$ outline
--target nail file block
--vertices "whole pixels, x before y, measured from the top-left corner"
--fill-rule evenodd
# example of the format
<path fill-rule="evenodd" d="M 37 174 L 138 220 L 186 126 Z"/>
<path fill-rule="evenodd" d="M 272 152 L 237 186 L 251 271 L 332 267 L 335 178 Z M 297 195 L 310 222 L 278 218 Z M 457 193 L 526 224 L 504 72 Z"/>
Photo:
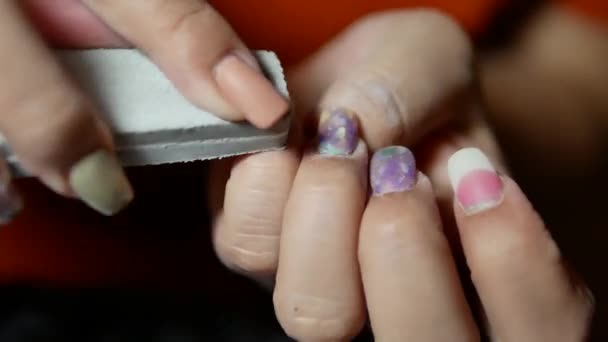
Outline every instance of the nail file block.
<path fill-rule="evenodd" d="M 217 118 L 214 114 L 198 108 L 185 99 L 160 70 L 146 57 L 134 49 L 94 49 L 90 50 L 57 50 L 57 55 L 72 77 L 95 104 L 114 134 L 119 159 L 124 166 L 154 165 L 220 158 L 255 152 L 282 149 L 286 144 L 290 123 L 290 112 L 271 129 L 259 129 L 247 123 L 232 123 Z M 283 96 L 290 98 L 281 65 L 276 55 L 269 51 L 255 51 L 256 55 L 265 74 Z M 1 138 L 0 147 L 16 177 L 28 176 L 28 172 L 21 167 L 5 141 Z"/>

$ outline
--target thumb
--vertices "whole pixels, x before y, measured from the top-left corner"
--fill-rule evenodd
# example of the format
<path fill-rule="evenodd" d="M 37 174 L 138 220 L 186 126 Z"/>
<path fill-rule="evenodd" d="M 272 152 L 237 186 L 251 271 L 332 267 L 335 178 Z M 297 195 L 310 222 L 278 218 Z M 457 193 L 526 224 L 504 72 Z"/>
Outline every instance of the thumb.
<path fill-rule="evenodd" d="M 362 19 L 292 73 L 292 88 L 297 95 L 309 94 L 298 102 L 299 108 L 308 111 L 316 109 L 313 105 L 318 104 L 321 110 L 345 109 L 354 112 L 359 118 L 363 136 L 373 150 L 397 142 L 412 145 L 422 136 L 449 118 L 452 100 L 465 93 L 472 80 L 472 48 L 467 34 L 451 19 L 437 12 L 428 10 L 403 11 L 377 14 Z"/>

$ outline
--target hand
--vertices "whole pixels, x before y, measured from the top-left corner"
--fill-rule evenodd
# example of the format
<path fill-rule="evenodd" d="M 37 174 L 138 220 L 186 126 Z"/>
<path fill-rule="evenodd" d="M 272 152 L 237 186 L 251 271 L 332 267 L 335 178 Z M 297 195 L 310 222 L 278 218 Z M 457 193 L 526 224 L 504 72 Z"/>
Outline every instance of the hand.
<path fill-rule="evenodd" d="M 454 222 L 453 193 L 446 169 L 448 157 L 464 146 L 481 146 L 501 172 L 506 173 L 494 138 L 483 120 L 472 89 L 471 46 L 465 34 L 449 19 L 430 11 L 404 11 L 370 16 L 358 22 L 290 74 L 290 85 L 303 121 L 320 122 L 317 141 L 300 156 L 297 139 L 288 151 L 264 153 L 217 163 L 210 179 L 215 207 L 214 242 L 219 257 L 227 266 L 262 282 L 276 280 L 274 295 L 276 314 L 287 333 L 298 340 L 341 340 L 356 336 L 365 321 L 365 308 L 369 310 L 372 327 L 378 340 L 477 340 L 485 327 L 478 328 L 471 313 L 479 309 L 468 305 L 456 269 L 461 239 L 468 265 L 475 272 L 473 279 L 494 334 L 508 341 L 545 335 L 569 326 L 583 334 L 590 307 L 585 296 L 569 289 L 553 243 L 521 194 L 509 180 L 504 182 L 504 199 L 494 213 L 497 224 L 483 230 L 490 220 L 467 218 L 456 208 L 457 227 Z M 548 313 L 544 324 L 554 330 L 533 329 L 539 312 L 522 309 L 540 310 L 545 304 L 562 310 Z M 409 172 L 391 175 L 382 171 L 382 159 L 387 157 Z M 421 159 L 417 165 L 424 173 L 417 178 L 414 158 L 405 148 L 382 148 L 392 145 L 410 145 Z M 371 184 L 375 196 L 368 198 L 367 173 L 370 153 L 374 153 L 371 163 Z M 504 281 L 531 271 L 530 281 Z M 520 221 L 511 216 L 516 210 L 529 210 Z M 537 295 L 547 285 L 555 290 L 550 296 Z M 498 273 L 492 267 L 504 262 L 506 269 Z M 529 256 L 540 257 L 538 263 L 526 261 Z M 517 263 L 506 265 L 518 252 Z M 517 295 L 526 293 L 526 301 L 518 300 Z M 517 320 L 504 318 L 515 312 Z M 480 214 L 474 217 L 493 218 Z"/>
<path fill-rule="evenodd" d="M 157 64 L 191 102 L 215 113 L 228 120 L 248 120 L 259 127 L 269 127 L 286 112 L 288 104 L 262 75 L 256 61 L 226 21 L 206 1 L 194 0 L 162 1 L 158 0 L 115 1 L 81 0 L 25 0 L 21 1 L 3 1 L 0 5 L 0 72 L 3 76 L 0 84 L 0 130 L 24 166 L 47 185 L 60 194 L 77 197 L 104 214 L 114 214 L 125 206 L 133 196 L 130 186 L 113 154 L 113 142 L 110 132 L 100 119 L 97 110 L 72 82 L 46 47 L 44 43 L 72 47 L 123 47 L 131 44 L 143 51 Z M 3 202 L 16 203 L 15 193 L 1 193 Z M 19 206 L 9 205 L 8 216 Z M 4 177 L 4 183 L 10 182 Z"/>
<path fill-rule="evenodd" d="M 456 263 L 443 230 L 430 182 L 422 173 L 415 186 L 405 191 L 371 197 L 363 215 L 359 239 L 359 258 L 366 302 L 372 328 L 377 341 L 476 341 L 485 335 L 492 341 L 584 341 L 588 333 L 593 304 L 592 298 L 585 285 L 565 268 L 558 248 L 546 229 L 542 220 L 514 181 L 508 177 L 497 174 L 486 156 L 478 149 L 466 148 L 453 153 L 446 166 L 455 192 L 453 209 L 469 273 L 461 275 L 467 283 L 470 277 L 479 301 L 466 301 L 464 288 L 457 272 Z M 475 323 L 473 314 L 481 315 L 482 319 Z"/>

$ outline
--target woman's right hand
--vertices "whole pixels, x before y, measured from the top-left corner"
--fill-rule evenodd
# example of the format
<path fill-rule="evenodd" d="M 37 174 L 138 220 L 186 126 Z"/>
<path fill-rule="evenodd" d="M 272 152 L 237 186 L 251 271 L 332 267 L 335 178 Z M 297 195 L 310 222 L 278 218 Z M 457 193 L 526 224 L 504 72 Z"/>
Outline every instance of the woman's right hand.
<path fill-rule="evenodd" d="M 95 47 L 124 47 L 132 45 L 141 50 L 155 62 L 191 102 L 230 121 L 247 120 L 261 128 L 269 127 L 287 111 L 288 103 L 262 75 L 255 59 L 230 26 L 212 6 L 202 0 L 135 0 L 131 1 L 73 0 L 0 1 L 0 131 L 24 167 L 57 193 L 78 198 L 103 214 L 110 215 L 116 213 L 129 203 L 133 196 L 132 190 L 114 154 L 111 133 L 100 118 L 100 113 L 73 83 L 46 45 L 78 48 Z M 0 195 L 4 210 L 0 213 L 6 221 L 19 209 L 19 199 L 12 188 L 5 164 Z"/>

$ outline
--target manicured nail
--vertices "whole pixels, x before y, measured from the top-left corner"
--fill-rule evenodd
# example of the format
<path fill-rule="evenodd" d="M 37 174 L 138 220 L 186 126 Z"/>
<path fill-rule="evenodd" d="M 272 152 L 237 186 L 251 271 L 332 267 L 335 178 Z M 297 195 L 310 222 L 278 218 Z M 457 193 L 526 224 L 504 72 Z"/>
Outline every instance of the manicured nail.
<path fill-rule="evenodd" d="M 376 151 L 371 159 L 370 172 L 370 182 L 374 195 L 381 195 L 396 192 L 401 192 L 411 190 L 417 184 L 417 171 L 415 159 L 413 154 L 408 148 L 401 146 L 389 146 Z"/>
<path fill-rule="evenodd" d="M 85 157 L 72 167 L 69 179 L 71 187 L 81 200 L 92 208 L 105 215 L 109 216 L 117 213 L 129 204 L 133 198 L 133 192 L 131 187 L 118 160 L 107 151 L 102 150 L 91 154 Z"/>
<path fill-rule="evenodd" d="M 220 61 L 215 67 L 214 72 L 216 81 L 224 97 L 243 113 L 249 122 L 260 128 L 269 128 L 288 112 L 289 105 L 288 101 L 277 91 L 269 80 L 259 71 L 254 68 L 237 56 L 233 54 L 229 54 Z"/>
<path fill-rule="evenodd" d="M 0 225 L 5 225 L 12 221 L 17 214 L 23 209 L 23 201 L 17 190 L 12 183 L 12 178 L 8 166 L 4 160 L 0 160 Z"/>
<path fill-rule="evenodd" d="M 472 215 L 495 207 L 501 203 L 503 196 L 503 185 L 499 176 L 489 160 L 482 151 L 476 148 L 464 148 L 453 154 L 448 161 L 448 174 L 457 200 L 467 215 Z"/>
<path fill-rule="evenodd" d="M 319 139 L 318 144 L 318 149 L 320 154 L 332 156 L 342 156 L 351 155 L 355 150 L 358 144 L 359 139 L 358 130 L 358 122 L 353 114 L 345 110 L 337 109 L 339 110 L 326 111 L 321 114 L 319 125 L 318 134 Z"/>

